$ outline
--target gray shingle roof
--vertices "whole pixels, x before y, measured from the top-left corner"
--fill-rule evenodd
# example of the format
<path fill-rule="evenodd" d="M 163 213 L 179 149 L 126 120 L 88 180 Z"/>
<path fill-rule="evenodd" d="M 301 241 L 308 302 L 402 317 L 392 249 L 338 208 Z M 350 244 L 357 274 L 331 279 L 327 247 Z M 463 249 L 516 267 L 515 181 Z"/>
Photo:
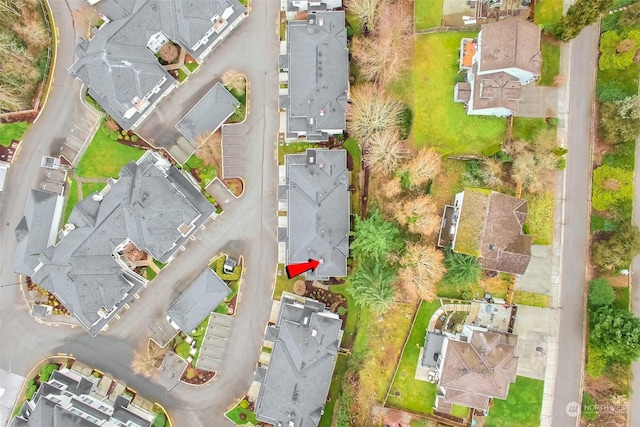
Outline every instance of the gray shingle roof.
<path fill-rule="evenodd" d="M 33 189 L 29 193 L 25 210 L 25 214 L 15 230 L 17 244 L 13 267 L 13 272 L 27 276 L 31 276 L 39 263 L 40 252 L 55 242 L 55 236 L 59 226 L 63 197 L 54 193 Z"/>
<path fill-rule="evenodd" d="M 89 88 L 90 95 L 125 129 L 129 129 L 141 116 L 142 112 L 126 118 L 124 114 L 134 106 L 134 98 L 147 98 L 152 105 L 170 88 L 178 83 L 161 65 L 152 51 L 146 48 L 150 38 L 159 32 L 183 47 L 196 59 L 220 39 L 220 32 L 210 32 L 214 27 L 213 17 L 226 17 L 226 22 L 234 22 L 247 10 L 236 0 L 106 0 L 103 13 L 112 21 L 100 28 L 91 40 L 81 42 L 76 49 L 77 60 L 68 72 L 81 79 Z M 155 94 L 148 93 L 159 84 L 161 89 Z"/>
<path fill-rule="evenodd" d="M 231 291 L 224 281 L 211 269 L 207 268 L 196 279 L 177 299 L 173 301 L 167 310 L 167 314 L 180 328 L 184 332 L 188 334 L 196 328 L 230 293 Z"/>
<path fill-rule="evenodd" d="M 317 426 L 323 411 L 336 360 L 342 321 L 335 315 L 321 308 L 312 300 L 307 300 L 304 305 L 298 302 L 292 303 L 283 299 L 276 325 L 279 332 L 273 348 L 269 365 L 256 402 L 256 418 L 261 421 L 276 425 L 280 422 L 287 427 L 291 421 L 295 427 L 306 427 Z"/>
<path fill-rule="evenodd" d="M 429 367 L 434 368 L 437 366 L 437 361 L 442 353 L 442 349 L 445 337 L 446 336 L 440 333 L 428 332 L 425 338 L 423 356 L 421 360 L 421 365 L 425 367 Z"/>
<path fill-rule="evenodd" d="M 12 420 L 10 427 L 68 427 L 72 426 L 87 427 L 106 425 L 114 425 L 115 420 L 122 422 L 132 421 L 133 425 L 143 427 L 150 427 L 152 422 L 132 411 L 129 407 L 130 401 L 121 396 L 116 397 L 116 403 L 113 407 L 108 400 L 99 401 L 87 397 L 92 389 L 93 382 L 82 376 L 78 379 L 79 374 L 68 370 L 55 371 L 48 382 L 42 384 L 34 397 L 24 405 L 20 414 Z M 55 386 L 51 384 L 55 383 L 62 383 Z M 145 413 L 138 408 L 137 412 Z M 30 409 L 30 415 L 25 409 Z M 152 418 L 150 412 L 148 418 Z"/>
<path fill-rule="evenodd" d="M 216 131 L 235 111 L 240 106 L 240 102 L 220 83 L 216 83 L 180 121 L 176 125 L 177 130 L 190 142 L 197 147 L 197 138 L 208 133 Z"/>
<path fill-rule="evenodd" d="M 307 140 L 328 140 L 327 131 L 341 131 L 345 129 L 347 96 L 349 84 L 347 39 L 345 25 L 345 11 L 320 11 L 309 13 L 307 21 L 289 21 L 287 29 L 288 81 L 288 99 L 283 99 L 280 106 L 287 108 L 287 130 L 288 136 L 296 137 L 298 132 L 306 132 Z"/>
<path fill-rule="evenodd" d="M 109 188 L 101 200 L 97 194 L 81 201 L 73 209 L 68 222 L 75 227 L 60 239 L 56 246 L 51 246 L 41 252 L 39 259 L 44 265 L 31 276 L 33 281 L 56 296 L 94 337 L 146 281 L 119 263 L 114 255 L 116 249 L 120 250 L 129 241 L 163 263 L 167 262 L 180 246 L 214 211 L 213 205 L 176 169 L 160 156 L 149 151 L 137 162 L 131 162 L 124 167 L 117 181 L 110 180 Z M 100 316 L 102 309 L 107 311 Z"/>
<path fill-rule="evenodd" d="M 290 154 L 286 156 L 286 175 L 288 190 L 288 228 L 286 236 L 279 236 L 286 242 L 287 264 L 305 262 L 310 258 L 322 260 L 316 271 L 306 273 L 307 280 L 346 276 L 346 263 L 349 252 L 348 241 L 348 234 L 350 230 L 350 215 L 349 172 L 346 166 L 346 150 L 310 149 L 301 154 Z"/>

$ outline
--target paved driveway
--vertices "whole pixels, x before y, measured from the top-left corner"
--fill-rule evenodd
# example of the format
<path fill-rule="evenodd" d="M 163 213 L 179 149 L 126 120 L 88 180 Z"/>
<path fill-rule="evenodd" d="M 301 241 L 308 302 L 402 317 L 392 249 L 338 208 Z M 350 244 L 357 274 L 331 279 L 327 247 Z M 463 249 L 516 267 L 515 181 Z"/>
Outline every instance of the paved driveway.
<path fill-rule="evenodd" d="M 555 310 L 548 308 L 544 308 L 524 306 L 518 306 L 517 314 L 513 332 L 514 334 L 518 335 L 518 341 L 516 349 L 516 353 L 519 357 L 517 373 L 518 375 L 541 380 L 545 380 L 545 374 L 547 357 L 546 356 L 550 334 L 555 334 Z"/>
<path fill-rule="evenodd" d="M 532 257 L 525 274 L 516 278 L 515 287 L 516 291 L 522 291 L 550 295 L 552 263 L 552 246 L 544 245 L 532 245 L 531 249 Z"/>
<path fill-rule="evenodd" d="M 535 118 L 556 117 L 558 113 L 558 88 L 538 86 L 532 84 L 527 86 L 523 86 L 518 111 L 515 116 L 520 117 Z"/>

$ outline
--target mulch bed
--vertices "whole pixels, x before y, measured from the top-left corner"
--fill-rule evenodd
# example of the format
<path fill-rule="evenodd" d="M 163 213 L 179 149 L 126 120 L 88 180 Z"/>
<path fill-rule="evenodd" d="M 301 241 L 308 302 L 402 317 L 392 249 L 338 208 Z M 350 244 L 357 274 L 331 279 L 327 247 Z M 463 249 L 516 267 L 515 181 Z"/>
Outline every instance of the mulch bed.
<path fill-rule="evenodd" d="M 314 299 L 325 304 L 331 312 L 337 313 L 338 307 L 343 307 L 348 310 L 348 303 L 346 297 L 332 292 L 329 290 L 325 290 L 320 288 L 314 287 L 312 281 L 305 281 L 306 289 L 304 296 Z M 344 314 L 339 316 L 343 322 L 346 322 L 348 311 Z"/>
<path fill-rule="evenodd" d="M 223 179 L 223 182 L 232 193 L 233 194 L 237 197 L 239 197 L 243 192 L 243 182 L 241 179 L 235 178 L 226 178 L 228 179 Z"/>
<path fill-rule="evenodd" d="M 238 298 L 237 292 L 232 299 L 228 304 L 228 307 L 232 309 L 233 309 L 233 313 L 235 313 L 237 301 L 237 296 Z"/>
<path fill-rule="evenodd" d="M 210 381 L 214 378 L 216 373 L 214 372 L 196 369 L 188 366 L 182 376 L 180 380 L 186 383 L 193 385 L 201 385 L 205 384 Z M 186 376 L 188 372 L 194 373 L 196 375 L 190 379 Z"/>

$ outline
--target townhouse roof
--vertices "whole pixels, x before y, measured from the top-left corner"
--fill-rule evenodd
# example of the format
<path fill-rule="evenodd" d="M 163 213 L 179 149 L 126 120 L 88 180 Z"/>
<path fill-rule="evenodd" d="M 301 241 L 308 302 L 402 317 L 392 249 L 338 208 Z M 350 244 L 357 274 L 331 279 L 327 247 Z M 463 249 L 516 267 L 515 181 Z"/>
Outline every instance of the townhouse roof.
<path fill-rule="evenodd" d="M 280 230 L 280 240 L 286 242 L 287 264 L 305 262 L 312 258 L 322 262 L 314 272 L 306 272 L 307 279 L 327 279 L 331 277 L 345 277 L 347 272 L 346 262 L 349 252 L 350 210 L 349 175 L 346 163 L 346 150 L 308 149 L 305 153 L 286 155 L 286 183 L 279 191 L 279 197 L 287 197 L 287 230 Z"/>

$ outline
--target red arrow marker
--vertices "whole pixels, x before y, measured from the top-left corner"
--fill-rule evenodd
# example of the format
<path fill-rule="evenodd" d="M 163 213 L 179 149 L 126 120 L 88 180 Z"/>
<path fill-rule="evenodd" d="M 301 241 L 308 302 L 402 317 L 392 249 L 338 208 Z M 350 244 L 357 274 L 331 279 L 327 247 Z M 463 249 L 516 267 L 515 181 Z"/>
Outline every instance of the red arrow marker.
<path fill-rule="evenodd" d="M 289 279 L 296 276 L 301 274 L 309 270 L 313 270 L 314 272 L 320 263 L 318 260 L 313 259 L 309 259 L 309 261 L 304 263 L 292 264 L 286 266 L 287 275 Z"/>

